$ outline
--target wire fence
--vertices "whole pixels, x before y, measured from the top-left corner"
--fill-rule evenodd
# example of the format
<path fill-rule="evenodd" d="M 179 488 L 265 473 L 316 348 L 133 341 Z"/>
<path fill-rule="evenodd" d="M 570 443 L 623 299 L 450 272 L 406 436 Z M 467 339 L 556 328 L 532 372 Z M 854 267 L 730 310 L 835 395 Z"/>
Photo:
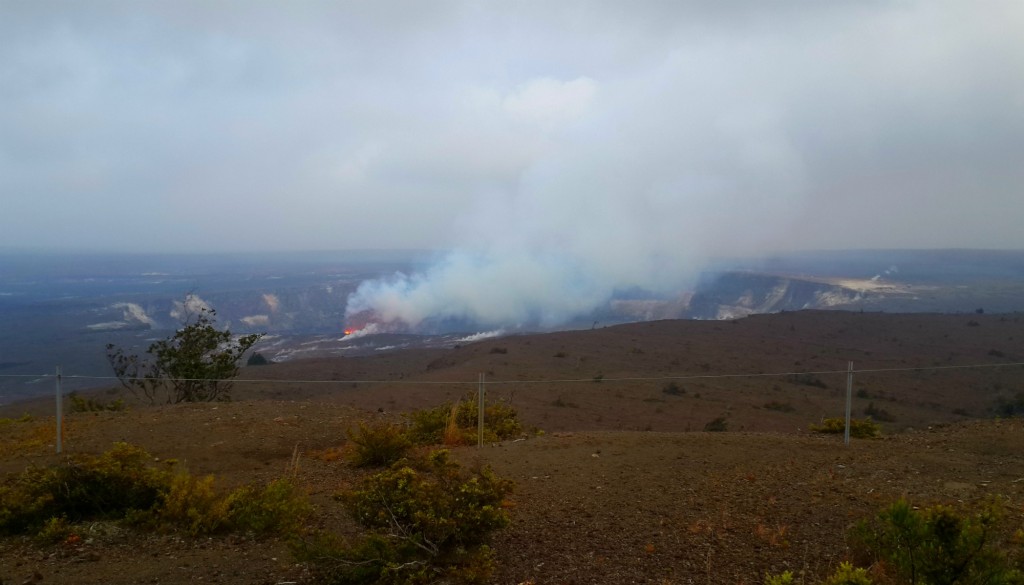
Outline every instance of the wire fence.
<path fill-rule="evenodd" d="M 850 370 L 846 369 L 801 371 L 692 374 L 685 373 L 657 376 L 629 376 L 601 377 L 602 382 L 668 381 L 679 380 L 759 378 L 848 374 Z M 341 385 L 350 384 L 425 385 L 457 385 L 476 386 L 480 380 L 450 381 L 390 379 L 330 379 L 244 378 L 231 378 L 231 383 L 288 384 L 332 384 Z M 1024 367 L 1024 362 L 1006 362 L 959 365 L 921 366 L 890 368 L 853 368 L 852 374 L 874 374 L 1003 368 L 1012 367 Z M 488 379 L 484 382 L 489 385 L 512 385 L 594 383 L 595 377 L 583 378 L 521 379 L 514 380 Z M 53 379 L 59 376 L 64 380 L 119 381 L 116 376 L 105 376 L 49 373 L 33 374 L 0 374 L 0 378 L 25 378 L 38 380 Z M 179 381 L 212 382 L 225 380 L 202 378 L 174 378 Z"/>
<path fill-rule="evenodd" d="M 608 383 L 682 382 L 687 381 L 718 381 L 736 379 L 782 378 L 788 381 L 815 380 L 815 376 L 846 375 L 845 442 L 849 444 L 851 408 L 854 376 L 860 374 L 887 375 L 911 372 L 922 373 L 961 370 L 988 370 L 1005 368 L 1024 367 L 1024 362 L 982 363 L 958 365 L 938 365 L 856 369 L 853 362 L 848 362 L 847 369 L 805 370 L 798 371 L 678 374 L 652 376 L 632 375 L 608 377 L 532 379 L 487 379 L 485 374 L 479 373 L 476 380 L 356 379 L 316 379 L 234 378 L 229 380 L 202 378 L 174 378 L 175 382 L 230 382 L 234 384 L 289 385 L 336 385 L 441 386 L 477 386 L 479 438 L 479 446 L 483 441 L 484 409 L 487 387 L 495 386 L 500 387 Z M 35 382 L 54 380 L 56 389 L 57 453 L 61 452 L 63 382 L 75 380 L 90 382 L 116 382 L 121 380 L 116 376 L 104 376 L 77 374 L 64 374 L 58 366 L 53 373 L 25 374 L 0 374 L 0 378 L 13 379 L 30 379 Z M 819 388 L 827 389 L 822 383 Z"/>

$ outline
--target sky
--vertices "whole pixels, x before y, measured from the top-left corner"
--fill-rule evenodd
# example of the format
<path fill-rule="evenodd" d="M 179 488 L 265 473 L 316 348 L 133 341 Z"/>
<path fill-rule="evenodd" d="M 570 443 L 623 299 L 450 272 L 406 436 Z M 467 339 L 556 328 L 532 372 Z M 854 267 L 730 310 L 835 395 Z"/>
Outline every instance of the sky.
<path fill-rule="evenodd" d="M 488 2 L 34 1 L 0 0 L 0 246 L 177 252 L 372 248 L 593 247 L 618 239 L 623 256 L 684 245 L 696 256 L 780 249 L 931 247 L 1024 248 L 1024 4 L 1017 1 L 817 1 L 806 0 Z"/>
<path fill-rule="evenodd" d="M 543 321 L 588 306 L 623 286 L 670 290 L 687 281 L 707 258 L 782 250 L 865 248 L 1024 248 L 1024 2 L 1006 1 L 893 0 L 549 1 L 110 1 L 0 0 L 0 248 L 150 252 L 206 252 L 409 248 L 448 251 L 426 272 L 367 284 L 353 304 L 411 322 L 449 309 L 452 291 L 484 278 L 497 286 L 455 303 L 454 318 L 494 303 L 492 294 Z M 538 307 L 530 298 L 571 291 L 561 307 Z"/>

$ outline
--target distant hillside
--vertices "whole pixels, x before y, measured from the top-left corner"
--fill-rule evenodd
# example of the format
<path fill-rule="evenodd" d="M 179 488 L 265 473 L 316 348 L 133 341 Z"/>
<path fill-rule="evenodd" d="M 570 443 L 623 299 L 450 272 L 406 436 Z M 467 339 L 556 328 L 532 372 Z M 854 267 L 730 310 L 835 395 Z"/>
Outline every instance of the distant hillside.
<path fill-rule="evenodd" d="M 348 295 L 365 280 L 424 268 L 425 254 L 357 252 L 218 256 L 50 255 L 0 255 L 0 404 L 52 392 L 52 384 L 44 377 L 60 365 L 65 373 L 92 376 L 110 375 L 103 349 L 107 343 L 144 350 L 153 340 L 169 335 L 177 324 L 174 307 L 190 292 L 217 309 L 220 322 L 236 333 L 265 332 L 269 334 L 257 349 L 273 360 L 374 354 L 398 349 L 451 348 L 473 338 L 530 331 L 530 325 L 515 323 L 501 327 L 481 327 L 469 321 L 451 321 L 432 331 L 412 331 L 407 335 L 356 337 L 344 336 Z M 1024 251 L 918 250 L 801 252 L 760 259 L 720 260 L 712 263 L 695 288 L 667 295 L 638 290 L 622 291 L 601 308 L 559 326 L 567 330 L 664 319 L 733 319 L 753 314 L 812 309 L 840 309 L 871 312 L 1006 313 L 1024 310 Z M 68 388 L 81 390 L 104 382 L 68 379 Z"/>
<path fill-rule="evenodd" d="M 731 430 L 806 432 L 808 424 L 843 413 L 846 362 L 852 361 L 859 372 L 854 378 L 855 416 L 872 414 L 889 432 L 938 423 L 996 416 L 1002 407 L 1024 399 L 1024 366 L 1001 366 L 1024 361 L 1024 314 L 995 315 L 983 314 L 946 315 L 829 311 L 802 311 L 753 316 L 731 321 L 668 320 L 543 334 L 514 335 L 444 348 L 409 349 L 356 357 L 319 358 L 244 369 L 243 377 L 265 379 L 265 383 L 239 385 L 238 397 L 289 399 L 315 398 L 377 410 L 394 411 L 456 399 L 476 389 L 477 374 L 486 374 L 488 393 L 515 402 L 529 423 L 553 430 L 700 430 L 711 420 L 722 416 Z M 995 367 L 959 369 L 954 367 L 981 364 Z M 328 383 L 284 382 L 288 380 L 324 380 Z"/>

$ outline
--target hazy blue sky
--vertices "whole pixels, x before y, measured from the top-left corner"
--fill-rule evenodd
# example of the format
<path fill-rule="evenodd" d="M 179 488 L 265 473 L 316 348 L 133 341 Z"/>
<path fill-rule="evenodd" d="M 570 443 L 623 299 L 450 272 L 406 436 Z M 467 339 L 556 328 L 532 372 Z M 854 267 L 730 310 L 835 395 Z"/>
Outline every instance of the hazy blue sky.
<path fill-rule="evenodd" d="M 512 275 L 564 269 L 564 265 L 538 266 L 538 257 L 557 249 L 585 276 L 599 264 L 617 284 L 658 272 L 667 264 L 714 254 L 797 248 L 894 247 L 1024 247 L 1024 1 L 729 0 L 472 2 L 444 1 L 28 1 L 0 0 L 0 247 L 82 247 L 95 250 L 188 251 L 426 247 L 470 251 L 465 269 L 480 273 L 498 256 Z"/>

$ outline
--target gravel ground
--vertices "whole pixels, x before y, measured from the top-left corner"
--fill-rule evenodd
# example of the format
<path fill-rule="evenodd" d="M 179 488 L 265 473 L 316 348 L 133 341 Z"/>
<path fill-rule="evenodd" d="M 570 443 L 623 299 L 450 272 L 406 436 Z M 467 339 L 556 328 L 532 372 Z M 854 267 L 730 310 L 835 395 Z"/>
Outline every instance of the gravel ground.
<path fill-rule="evenodd" d="M 851 525 L 901 496 L 921 504 L 940 502 L 969 505 L 995 494 L 1005 497 L 1014 522 L 1021 523 L 1024 498 L 1024 435 L 1020 419 L 948 425 L 844 446 L 838 438 L 790 434 L 607 431 L 557 432 L 482 448 L 456 448 L 455 457 L 466 464 L 485 463 L 516 483 L 512 525 L 493 538 L 498 560 L 494 583 L 760 583 L 766 571 L 802 570 L 810 577 L 822 577 L 850 553 L 844 534 Z M 251 401 L 216 405 L 184 405 L 68 417 L 68 451 L 100 452 L 119 439 L 137 443 L 159 458 L 177 457 L 195 474 L 215 473 L 225 487 L 282 476 L 296 447 L 303 453 L 297 477 L 318 509 L 312 525 L 345 529 L 347 522 L 330 495 L 359 477 L 342 462 L 325 462 L 309 454 L 341 443 L 344 429 L 366 414 L 350 407 L 312 402 Z M 197 539 L 141 533 L 98 522 L 79 528 L 83 539 L 75 545 L 38 546 L 19 538 L 0 539 L 0 580 L 4 583 L 314 583 L 310 574 L 294 562 L 283 542 L 233 536 Z M 46 419 L 0 425 L 0 437 L 7 445 L 0 460 L 0 473 L 55 461 L 45 440 Z"/>

